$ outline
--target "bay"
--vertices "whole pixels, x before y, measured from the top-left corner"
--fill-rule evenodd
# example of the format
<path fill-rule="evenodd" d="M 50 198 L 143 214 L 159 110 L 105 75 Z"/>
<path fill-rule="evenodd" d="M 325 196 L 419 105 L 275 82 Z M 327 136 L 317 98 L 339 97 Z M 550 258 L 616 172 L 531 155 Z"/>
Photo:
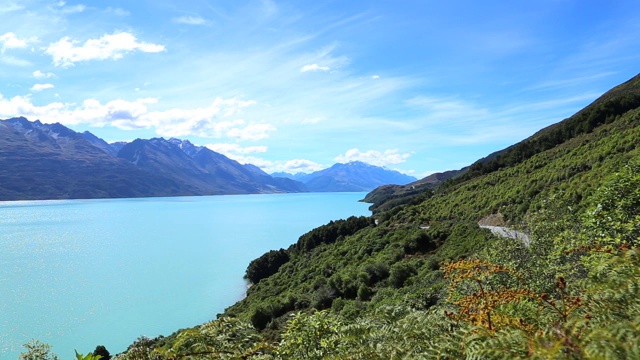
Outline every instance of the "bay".
<path fill-rule="evenodd" d="M 139 336 L 167 335 L 180 328 L 190 327 L 213 319 L 226 308 L 243 297 L 247 285 L 242 277 L 249 262 L 270 249 L 286 248 L 306 232 L 329 221 L 356 215 L 369 215 L 368 204 L 358 202 L 365 193 L 306 193 L 253 195 L 124 199 L 0 202 L 0 359 L 16 359 L 23 350 L 22 345 L 32 339 L 48 342 L 62 359 L 74 358 L 74 350 L 83 353 L 92 352 L 96 345 L 104 345 L 113 354 L 121 352 Z"/>

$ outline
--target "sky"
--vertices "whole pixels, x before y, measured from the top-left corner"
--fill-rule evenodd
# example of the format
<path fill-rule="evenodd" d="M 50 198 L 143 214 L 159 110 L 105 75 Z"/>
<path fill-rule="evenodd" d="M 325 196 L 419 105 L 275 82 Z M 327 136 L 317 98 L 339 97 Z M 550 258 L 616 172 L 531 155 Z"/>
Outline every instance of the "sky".
<path fill-rule="evenodd" d="M 567 118 L 596 99 L 600 94 L 640 73 L 640 3 L 636 0 L 419 1 L 185 0 L 90 1 L 4 0 L 0 2 L 0 119 L 22 116 L 47 123 L 59 122 L 76 131 L 88 131 L 110 142 L 158 137 L 186 139 L 243 163 L 255 164 L 266 171 L 309 172 L 350 161 L 363 161 L 418 177 L 466 166 L 478 159 L 528 137 L 544 127 Z"/>

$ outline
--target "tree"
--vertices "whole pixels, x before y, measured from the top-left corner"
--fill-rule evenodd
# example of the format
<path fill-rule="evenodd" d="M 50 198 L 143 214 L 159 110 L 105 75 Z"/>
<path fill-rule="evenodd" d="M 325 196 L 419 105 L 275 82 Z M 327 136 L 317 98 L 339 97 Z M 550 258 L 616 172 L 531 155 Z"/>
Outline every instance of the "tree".
<path fill-rule="evenodd" d="M 111 358 L 111 356 L 108 350 L 102 345 L 100 345 L 96 347 L 97 348 L 93 351 L 93 355 L 95 356 L 99 356 L 103 357 L 100 359 L 105 360 L 110 360 Z"/>
<path fill-rule="evenodd" d="M 607 183 L 597 191 L 592 200 L 593 207 L 587 214 L 586 223 L 591 236 L 602 245 L 611 245 L 615 247 L 624 244 L 635 246 L 640 245 L 640 162 L 632 162 L 624 167 L 620 172 L 613 175 Z"/>
<path fill-rule="evenodd" d="M 103 356 L 99 355 L 95 355 L 92 353 L 86 354 L 88 355 L 83 355 L 75 351 L 76 359 L 77 360 L 101 360 Z"/>
<path fill-rule="evenodd" d="M 51 352 L 51 345 L 47 344 L 34 339 L 27 343 L 23 345 L 27 350 L 19 355 L 19 360 L 59 360 L 58 356 Z"/>
<path fill-rule="evenodd" d="M 256 284 L 261 280 L 270 276 L 277 272 L 282 265 L 289 261 L 290 257 L 287 251 L 283 249 L 272 250 L 264 254 L 250 263 L 246 271 L 245 276 L 251 283 Z"/>

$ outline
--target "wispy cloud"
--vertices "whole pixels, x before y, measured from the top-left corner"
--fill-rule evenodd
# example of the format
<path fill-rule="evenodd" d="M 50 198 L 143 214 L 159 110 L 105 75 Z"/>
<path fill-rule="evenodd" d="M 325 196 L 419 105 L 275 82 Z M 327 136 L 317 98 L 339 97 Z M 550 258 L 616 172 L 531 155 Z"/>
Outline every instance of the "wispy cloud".
<path fill-rule="evenodd" d="M 267 18 L 271 18 L 277 15 L 279 11 L 279 9 L 277 5 L 274 1 L 270 0 L 260 0 L 260 5 L 259 10 L 263 17 Z"/>
<path fill-rule="evenodd" d="M 130 12 L 122 8 L 116 7 L 107 7 L 109 8 L 105 9 L 105 12 L 113 14 L 117 16 L 124 17 L 129 16 L 132 14 Z"/>
<path fill-rule="evenodd" d="M 16 11 L 24 9 L 24 7 L 25 6 L 16 4 L 15 2 L 10 1 L 0 5 L 0 14 L 3 13 L 7 13 Z"/>
<path fill-rule="evenodd" d="M 486 119 L 490 117 L 491 112 L 487 109 L 454 97 L 433 97 L 421 95 L 407 100 L 405 103 L 411 107 L 418 108 L 426 119 L 432 124 L 441 124 L 447 126 L 456 126 L 465 123 L 475 122 L 481 119 Z"/>
<path fill-rule="evenodd" d="M 1 62 L 8 65 L 14 66 L 25 67 L 32 66 L 32 64 L 30 61 L 12 56 L 11 56 L 4 54 L 0 55 L 0 62 Z"/>
<path fill-rule="evenodd" d="M 79 42 L 68 37 L 65 37 L 47 47 L 45 53 L 53 57 L 53 61 L 56 66 L 69 67 L 78 62 L 93 60 L 120 59 L 126 54 L 131 52 L 138 51 L 149 53 L 158 53 L 166 50 L 164 46 L 156 44 L 144 42 L 139 42 L 135 36 L 127 32 L 121 32 L 112 34 L 105 35 L 97 39 L 90 39 L 78 47 Z"/>
<path fill-rule="evenodd" d="M 88 8 L 84 5 L 79 4 L 79 5 L 61 7 L 61 13 L 66 14 L 73 14 L 85 12 L 84 11 Z"/>
<path fill-rule="evenodd" d="M 534 85 L 528 88 L 527 90 L 536 90 L 550 88 L 559 88 L 576 86 L 582 84 L 589 83 L 595 80 L 617 74 L 613 71 L 607 71 L 598 73 L 591 74 L 584 76 L 579 76 L 570 78 L 566 78 L 541 82 Z"/>
<path fill-rule="evenodd" d="M 172 19 L 176 23 L 177 23 L 189 25 L 206 25 L 207 21 L 203 18 L 199 16 L 183 16 Z"/>
<path fill-rule="evenodd" d="M 307 118 L 302 120 L 301 123 L 304 124 L 316 124 L 324 120 L 324 118 L 322 117 L 313 117 L 311 118 Z"/>

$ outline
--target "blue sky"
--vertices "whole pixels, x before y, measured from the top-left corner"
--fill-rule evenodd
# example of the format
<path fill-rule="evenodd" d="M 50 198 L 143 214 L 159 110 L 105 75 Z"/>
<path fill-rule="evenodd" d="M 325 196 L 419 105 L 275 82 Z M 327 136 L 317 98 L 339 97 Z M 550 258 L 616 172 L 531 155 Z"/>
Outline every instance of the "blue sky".
<path fill-rule="evenodd" d="M 75 1 L 7 0 L 0 2 L 0 118 L 20 116 L 49 123 L 60 122 L 79 132 L 87 130 L 110 142 L 156 137 L 178 137 L 213 149 L 243 163 L 253 163 L 267 171 L 310 172 L 341 162 L 360 160 L 420 177 L 434 172 L 461 168 L 477 159 L 526 138 L 542 128 L 570 116 L 604 92 L 640 72 L 640 2 L 583 0 L 497 1 L 351 1 L 205 0 Z"/>

